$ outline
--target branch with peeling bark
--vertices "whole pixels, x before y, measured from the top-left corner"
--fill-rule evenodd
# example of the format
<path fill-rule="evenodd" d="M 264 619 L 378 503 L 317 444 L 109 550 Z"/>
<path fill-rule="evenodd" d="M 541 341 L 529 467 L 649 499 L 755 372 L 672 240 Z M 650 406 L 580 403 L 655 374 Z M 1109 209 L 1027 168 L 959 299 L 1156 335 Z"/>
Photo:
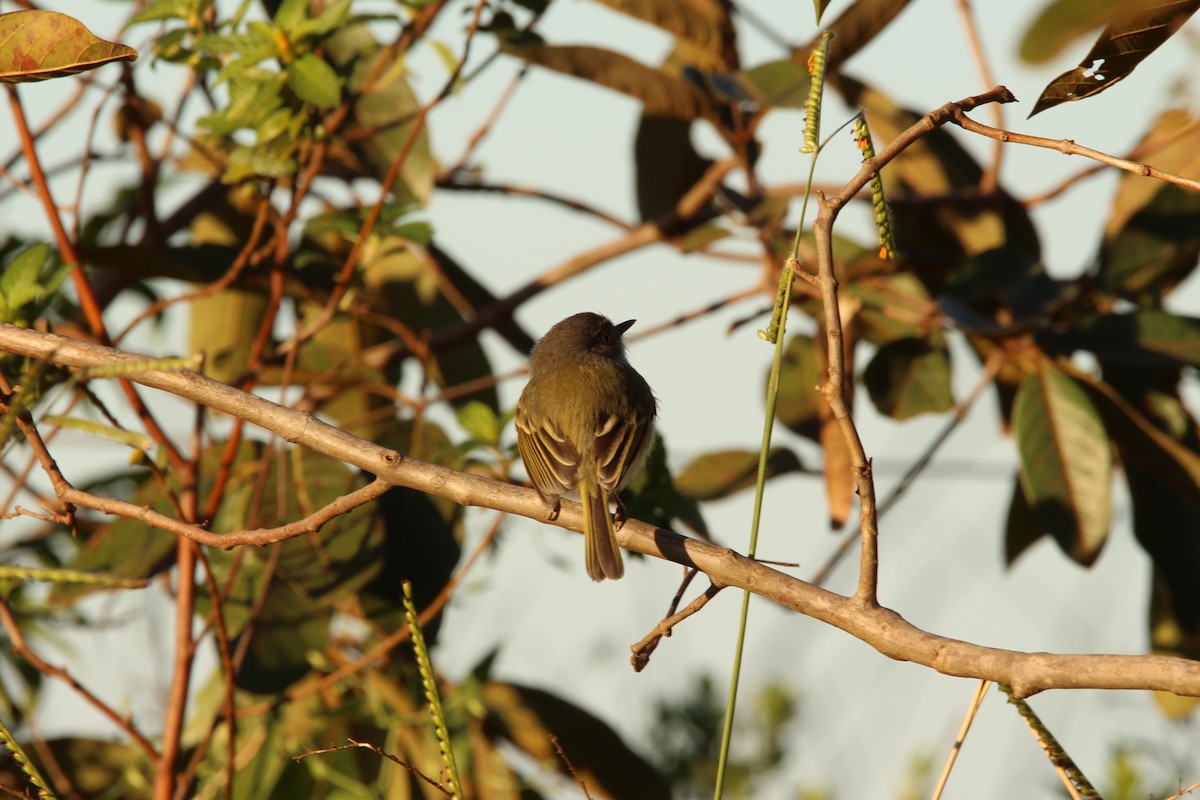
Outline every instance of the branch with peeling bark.
<path fill-rule="evenodd" d="M 820 589 L 733 551 L 631 519 L 617 535 L 623 548 L 700 569 L 718 585 L 742 588 L 778 604 L 844 630 L 890 658 L 914 662 L 953 676 L 988 679 L 1009 684 L 1023 697 L 1048 689 L 1083 688 L 1162 690 L 1185 696 L 1200 696 L 1200 663 L 1166 656 L 1084 655 L 1029 653 L 992 648 L 940 636 L 915 627 L 887 608 Z M 545 522 L 544 506 L 535 491 L 426 463 L 354 436 L 313 417 L 188 371 L 152 371 L 126 376 L 129 380 L 244 419 L 289 441 L 359 467 L 391 485 L 411 488 L 470 506 L 482 506 Z M 0 323 L 0 349 L 72 368 L 143 361 L 143 356 Z M 577 504 L 565 503 L 557 520 L 547 523 L 581 533 L 583 521 Z"/>

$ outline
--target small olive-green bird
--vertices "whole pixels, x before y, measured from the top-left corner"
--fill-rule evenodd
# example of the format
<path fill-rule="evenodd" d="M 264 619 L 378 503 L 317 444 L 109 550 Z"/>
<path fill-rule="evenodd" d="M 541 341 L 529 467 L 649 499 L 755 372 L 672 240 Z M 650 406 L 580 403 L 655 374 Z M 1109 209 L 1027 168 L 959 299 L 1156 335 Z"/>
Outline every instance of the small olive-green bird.
<path fill-rule="evenodd" d="M 608 499 L 616 501 L 618 526 L 626 517 L 618 492 L 640 471 L 653 440 L 656 400 L 647 382 L 627 361 L 622 335 L 634 324 L 634 319 L 615 325 L 603 315 L 588 312 L 572 315 L 553 326 L 531 351 L 530 378 L 516 407 L 517 445 L 533 485 L 551 509 L 550 520 L 558 516 L 561 498 L 578 498 L 583 508 L 587 573 L 595 581 L 622 578 L 624 569 Z"/>

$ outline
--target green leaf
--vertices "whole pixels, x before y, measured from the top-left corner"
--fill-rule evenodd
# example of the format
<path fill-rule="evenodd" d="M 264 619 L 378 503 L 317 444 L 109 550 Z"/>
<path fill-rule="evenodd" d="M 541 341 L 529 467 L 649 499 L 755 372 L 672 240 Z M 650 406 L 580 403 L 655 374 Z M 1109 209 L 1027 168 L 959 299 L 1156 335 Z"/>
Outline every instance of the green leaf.
<path fill-rule="evenodd" d="M 693 460 L 676 476 L 675 485 L 683 495 L 701 501 L 720 499 L 755 485 L 757 478 L 759 451 L 730 449 L 702 455 Z M 803 471 L 802 462 L 792 450 L 782 447 L 773 447 L 768 458 L 766 479 L 793 472 Z"/>
<path fill-rule="evenodd" d="M 461 407 L 457 413 L 457 418 L 460 425 L 473 439 L 481 443 L 498 446 L 501 432 L 500 419 L 493 409 L 480 401 L 474 400 Z"/>
<path fill-rule="evenodd" d="M 14 312 L 27 303 L 38 298 L 44 294 L 47 289 L 40 282 L 41 272 L 50 254 L 49 244 L 37 243 L 25 248 L 12 258 L 4 268 L 3 273 L 0 277 L 0 293 L 4 298 L 10 311 Z"/>
<path fill-rule="evenodd" d="M 671 117 L 687 120 L 702 119 L 718 119 L 717 108 L 713 100 L 693 83 L 648 66 L 620 53 L 593 46 L 559 46 L 536 44 L 504 47 L 504 51 L 529 63 L 589 81 L 637 99 L 642 102 L 644 114 Z"/>
<path fill-rule="evenodd" d="M 320 108 L 329 108 L 337 105 L 341 97 L 341 88 L 340 81 L 332 68 L 323 59 L 308 53 L 287 66 L 288 84 L 300 99 Z"/>
<path fill-rule="evenodd" d="M 274 23 L 290 38 L 294 36 L 294 31 L 308 15 L 309 0 L 283 0 L 274 16 Z"/>
<path fill-rule="evenodd" d="M 1069 45 L 1083 35 L 1108 23 L 1123 6 L 1130 6 L 1130 0 L 1053 0 L 1045 4 L 1026 30 L 1020 45 L 1019 57 L 1030 64 L 1040 64 L 1054 59 Z"/>
<path fill-rule="evenodd" d="M 0 14 L 0 83 L 19 83 L 62 77 L 93 69 L 111 62 L 136 60 L 138 52 L 127 46 L 106 41 L 95 36 L 79 21 L 67 15 L 50 11 L 33 10 Z"/>
<path fill-rule="evenodd" d="M 825 402 L 817 388 L 823 380 L 821 361 L 817 351 L 818 346 L 810 336 L 799 334 L 791 336 L 785 346 L 781 367 L 776 405 L 776 418 L 795 433 L 815 441 L 819 440 L 821 406 Z"/>
<path fill-rule="evenodd" d="M 1089 565 L 1095 561 L 1107 537 L 1111 520 L 1111 454 L 1105 428 L 1095 407 L 1081 387 L 1052 364 L 1045 363 L 1023 380 L 1013 407 L 1013 427 L 1020 457 L 1020 473 L 1022 486 L 1035 514 L 1047 532 L 1053 535 L 1065 553 L 1080 564 Z"/>
<path fill-rule="evenodd" d="M 863 304 L 857 318 L 860 335 L 870 343 L 880 345 L 903 338 L 923 338 L 935 325 L 941 311 L 920 280 L 911 273 L 902 272 L 881 277 L 872 277 L 847 284 L 844 289 L 846 295 L 860 299 Z"/>
<path fill-rule="evenodd" d="M 953 408 L 954 400 L 951 384 L 949 353 L 944 344 L 913 338 L 904 338 L 887 343 L 879 348 L 864 371 L 864 381 L 872 402 L 881 413 L 896 420 L 905 420 L 924 413 L 942 413 Z"/>
<path fill-rule="evenodd" d="M 177 546 L 176 538 L 168 533 L 148 526 L 142 522 L 126 518 L 119 518 L 115 522 L 99 527 L 84 540 L 83 546 L 68 563 L 69 569 L 91 573 L 102 573 L 120 578 L 149 579 L 172 565 Z M 98 584 L 75 584 L 55 583 L 50 591 L 49 602 L 54 606 L 67 607 L 92 594 L 107 588 Z M 144 486 L 135 497 L 135 501 L 157 496 L 158 500 L 148 505 L 160 513 L 171 514 L 170 504 L 160 491 L 152 491 Z"/>
<path fill-rule="evenodd" d="M 1146 58 L 1177 31 L 1200 6 L 1200 0 L 1159 0 L 1153 3 L 1131 3 L 1108 24 L 1091 49 L 1077 67 L 1062 74 L 1048 84 L 1036 102 L 1030 116 L 1061 103 L 1083 99 L 1098 94 L 1125 78 Z"/>
<path fill-rule="evenodd" d="M 1140 303 L 1149 303 L 1161 298 L 1195 269 L 1200 252 L 1200 193 L 1165 184 L 1146 205 L 1129 219 L 1125 226 L 1104 241 L 1101 247 L 1097 283 L 1102 289 L 1116 293 Z"/>
<path fill-rule="evenodd" d="M 432 192 L 436 172 L 427 129 L 421 128 L 410 147 L 409 139 L 413 136 L 420 104 L 404 76 L 402 58 L 380 45 L 364 25 L 347 25 L 326 42 L 326 57 L 340 74 L 349 76 L 346 85 L 347 93 L 357 98 L 342 136 L 351 150 L 333 152 L 333 159 L 356 174 L 382 181 L 407 146 L 408 150 L 397 182 L 390 187 L 397 203 L 426 202 Z"/>
<path fill-rule="evenodd" d="M 401 601 L 401 585 L 404 580 L 412 581 L 414 605 L 423 609 L 442 591 L 460 558 L 464 531 L 464 507 L 454 502 L 411 489 L 395 488 L 376 501 L 377 511 L 386 528 L 380 571 L 357 595 L 363 609 L 373 624 L 387 631 L 404 624 L 404 610 Z M 462 453 L 439 426 L 427 421 L 414 425 L 410 420 L 393 425 L 379 440 L 379 444 L 428 462 L 456 469 L 463 467 Z M 422 627 L 430 645 L 436 643 L 441 616 Z"/>
<path fill-rule="evenodd" d="M 133 25 L 155 21 L 162 21 L 171 19 L 190 20 L 200 5 L 199 0 L 152 0 L 132 18 L 129 24 Z"/>

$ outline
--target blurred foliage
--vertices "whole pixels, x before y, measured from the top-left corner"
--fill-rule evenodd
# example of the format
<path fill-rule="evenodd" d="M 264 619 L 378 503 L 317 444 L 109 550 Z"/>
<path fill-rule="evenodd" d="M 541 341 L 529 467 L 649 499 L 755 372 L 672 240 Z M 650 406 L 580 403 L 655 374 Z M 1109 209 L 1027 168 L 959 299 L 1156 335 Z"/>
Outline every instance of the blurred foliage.
<path fill-rule="evenodd" d="M 147 53 L 99 39 L 67 15 L 33 10 L 0 15 L 0 31 L 26 30 L 35 50 L 0 36 L 4 81 L 39 81 L 121 61 L 127 72 L 109 85 L 124 170 L 77 222 L 78 265 L 33 231 L 11 230 L 0 246 L 0 321 L 82 337 L 78 287 L 84 274 L 112 326 L 118 299 L 148 305 L 149 322 L 180 319 L 208 377 L 275 397 L 412 457 L 506 481 L 515 473 L 509 409 L 503 407 L 486 332 L 522 357 L 536 340 L 513 315 L 542 286 L 494 296 L 512 280 L 496 263 L 463 264 L 429 212 L 439 190 L 493 192 L 475 151 L 453 168 L 437 162 L 427 102 L 412 86 L 411 56 L 430 49 L 447 64 L 446 99 L 489 64 L 509 64 L 617 92 L 640 109 L 629 160 L 639 216 L 682 253 L 720 253 L 729 242 L 761 241 L 769 262 L 779 265 L 792 198 L 763 174 L 744 181 L 710 174 L 719 157 L 754 170 L 767 143 L 761 131 L 768 115 L 801 107 L 810 87 L 805 63 L 819 32 L 759 63 L 742 63 L 744 16 L 720 0 L 602 0 L 612 10 L 673 40 L 661 64 L 605 47 L 548 41 L 538 29 L 549 0 L 499 0 L 481 6 L 471 69 L 458 70 L 460 54 L 430 32 L 435 20 L 473 11 L 474 3 L 375 4 L 338 0 L 219 4 L 211 0 L 115 0 Z M 1175 292 L 1194 272 L 1200 252 L 1200 194 L 1178 186 L 1122 172 L 1103 231 L 1068 231 L 1096 261 L 1074 277 L 1047 264 L 1025 197 L 998 185 L 955 132 L 941 128 L 919 139 L 883 170 L 898 258 L 880 259 L 877 243 L 838 236 L 835 248 L 848 365 L 876 412 L 896 422 L 953 411 L 965 353 L 998 364 L 992 384 L 1019 460 L 1003 534 L 1007 564 L 1047 534 L 1080 566 L 1094 564 L 1110 534 L 1115 480 L 1128 487 L 1134 530 L 1154 569 L 1147 630 L 1153 651 L 1200 659 L 1200 607 L 1193 579 L 1200 569 L 1200 429 L 1185 399 L 1200 364 L 1200 317 L 1181 310 Z M 463 557 L 467 511 L 453 501 L 396 488 L 374 504 L 342 513 L 318 531 L 262 548 L 205 548 L 196 576 L 195 633 L 221 642 L 219 668 L 196 677 L 176 774 L 178 796 L 221 797 L 235 753 L 234 798 L 431 798 L 443 795 L 403 766 L 360 747 L 303 755 L 353 738 L 437 780 L 441 762 L 409 650 L 390 636 L 404 624 L 399 585 L 410 580 L 418 610 L 440 601 Z M 438 676 L 468 798 L 539 798 L 581 779 L 593 797 L 699 797 L 711 794 L 724 702 L 707 675 L 681 682 L 678 697 L 656 706 L 652 754 L 636 752 L 605 719 L 543 689 L 491 677 L 492 652 L 462 683 Z M 130 465 L 96 477 L 81 488 L 227 533 L 302 520 L 368 480 L 338 461 L 249 434 L 212 414 L 179 417 L 196 428 L 192 481 L 177 472 L 131 410 L 64 370 L 5 355 L 0 370 L 14 389 L 5 404 L 33 412 L 43 436 L 65 428 L 129 449 Z M 1123 79 L 1176 33 L 1200 1 L 1046 0 L 1026 31 L 1020 57 L 1045 63 L 1101 30 L 1079 67 L 1050 82 L 1034 110 L 1086 98 Z M 855 497 L 843 433 L 816 389 L 827 374 L 821 307 L 798 281 L 776 415 L 784 430 L 767 463 L 767 479 L 824 480 L 831 525 L 848 520 Z M 72 528 L 51 521 L 27 539 L 5 540 L 2 561 L 148 580 L 170 592 L 179 588 L 178 539 L 137 519 L 80 512 Z M 703 506 L 754 485 L 758 467 L 753 442 L 698 454 L 674 475 L 660 436 L 643 472 L 624 494 L 631 516 L 710 537 Z M 887 75 L 855 77 L 847 62 L 887 31 L 908 0 L 855 0 L 826 24 L 835 34 L 827 85 L 865 115 L 879 149 L 922 117 L 893 99 Z M 797 750 L 795 686 L 762 686 L 739 721 L 726 796 L 758 797 Z M 145 752 L 126 741 L 60 737 L 33 752 L 82 797 L 149 797 L 157 769 Z M 58 619 L 89 620 L 94 599 L 115 590 L 93 584 L 4 582 L 0 598 L 41 647 Z M 1145 121 L 1137 157 L 1186 178 L 1200 179 L 1200 118 L 1182 106 Z M 45 679 L 6 637 L 0 640 L 0 715 L 19 726 L 41 696 Z M 1142 797 L 1148 784 L 1132 758 L 1115 755 L 1109 797 Z M 146 67 L 174 75 L 190 94 L 173 98 L 143 96 L 137 81 Z M 924 795 L 929 764 L 916 757 L 899 796 Z M 1195 703 L 1161 696 L 1166 713 L 1184 718 Z M 423 623 L 431 645 L 445 633 L 440 612 Z M 719 156 L 692 141 L 699 130 L 716 134 Z M 680 203 L 705 180 L 714 190 L 698 203 Z M 11 412 L 0 430 L 6 445 L 17 438 Z M 22 783 L 2 764 L 5 787 Z M 426 413 L 444 402 L 454 417 Z M 818 786 L 796 796 L 830 797 Z M 157 192 L 171 188 L 170 212 Z"/>

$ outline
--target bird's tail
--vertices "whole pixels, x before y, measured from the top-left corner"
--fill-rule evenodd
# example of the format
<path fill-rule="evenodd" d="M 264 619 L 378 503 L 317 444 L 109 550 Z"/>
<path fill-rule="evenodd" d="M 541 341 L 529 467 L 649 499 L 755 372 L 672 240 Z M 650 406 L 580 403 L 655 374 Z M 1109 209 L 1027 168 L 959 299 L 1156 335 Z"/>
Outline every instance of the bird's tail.
<path fill-rule="evenodd" d="M 580 486 L 580 498 L 583 509 L 587 571 L 590 578 L 597 582 L 606 579 L 620 579 L 624 573 L 623 561 L 617 541 L 613 520 L 609 512 L 606 493 L 598 485 L 582 482 Z"/>

